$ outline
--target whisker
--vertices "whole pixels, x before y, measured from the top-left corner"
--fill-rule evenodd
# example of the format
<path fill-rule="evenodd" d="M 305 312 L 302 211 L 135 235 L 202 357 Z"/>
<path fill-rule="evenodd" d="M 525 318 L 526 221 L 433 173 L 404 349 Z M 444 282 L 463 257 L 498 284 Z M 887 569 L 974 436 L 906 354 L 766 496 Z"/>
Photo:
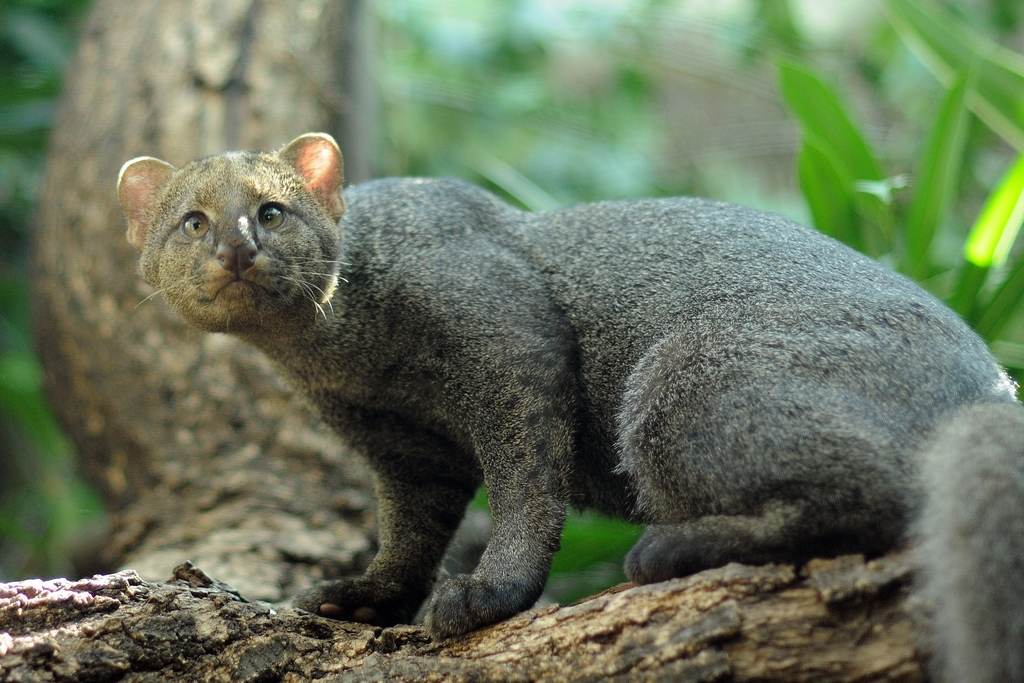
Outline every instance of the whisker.
<path fill-rule="evenodd" d="M 173 291 L 179 288 L 183 288 L 197 284 L 201 281 L 201 276 L 196 274 L 191 274 L 174 283 L 158 289 L 138 302 L 134 307 L 135 310 L 158 295 Z"/>
<path fill-rule="evenodd" d="M 139 301 L 134 307 L 134 309 L 138 309 L 142 305 L 158 295 L 163 293 L 169 289 L 165 287 L 156 290 L 152 293 Z"/>
<path fill-rule="evenodd" d="M 299 277 L 301 278 L 305 276 L 312 275 L 325 275 L 320 273 L 312 273 L 303 271 L 299 271 Z M 321 292 L 321 294 L 324 294 L 324 290 L 312 283 L 304 280 L 307 284 Z M 328 274 L 327 277 L 331 277 Z"/>
<path fill-rule="evenodd" d="M 280 275 L 284 279 L 293 282 L 300 286 L 305 296 L 313 303 L 314 307 L 318 310 L 325 320 L 327 320 L 327 316 L 321 305 L 316 300 L 311 289 L 312 285 L 300 279 L 293 278 L 285 275 Z M 334 312 L 332 306 L 332 316 Z"/>
<path fill-rule="evenodd" d="M 326 291 L 318 286 L 310 282 L 304 281 L 306 285 L 315 289 L 321 293 L 321 303 L 326 303 L 330 308 L 333 316 L 335 312 L 334 311 L 332 302 Z M 307 273 L 300 270 L 300 277 L 304 275 L 315 274 L 321 275 L 318 273 Z"/>
<path fill-rule="evenodd" d="M 302 270 L 300 273 L 307 276 L 310 275 L 316 275 L 324 277 L 336 277 L 337 279 L 346 283 L 350 283 L 348 279 L 339 275 L 336 273 L 324 273 L 312 271 L 306 271 Z"/>
<path fill-rule="evenodd" d="M 322 304 L 326 302 L 332 313 L 332 318 L 335 314 L 332 303 L 324 290 L 310 282 L 306 282 L 307 286 L 314 288 L 321 293 L 321 297 L 320 302 L 315 302 L 315 305 L 323 312 Z M 326 321 L 326 314 L 325 316 L 324 315 Z"/>

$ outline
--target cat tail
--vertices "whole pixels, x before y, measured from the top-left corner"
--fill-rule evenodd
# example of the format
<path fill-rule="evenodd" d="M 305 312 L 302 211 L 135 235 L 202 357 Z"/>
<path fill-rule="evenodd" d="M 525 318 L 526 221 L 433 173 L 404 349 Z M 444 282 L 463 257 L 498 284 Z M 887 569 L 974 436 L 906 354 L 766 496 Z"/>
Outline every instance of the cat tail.
<path fill-rule="evenodd" d="M 1024 405 L 1010 402 L 975 405 L 962 410 L 936 431 L 923 455 L 924 506 L 917 525 L 918 555 L 923 592 L 935 610 L 933 676 L 940 681 L 971 681 L 975 683 L 1024 683 Z"/>

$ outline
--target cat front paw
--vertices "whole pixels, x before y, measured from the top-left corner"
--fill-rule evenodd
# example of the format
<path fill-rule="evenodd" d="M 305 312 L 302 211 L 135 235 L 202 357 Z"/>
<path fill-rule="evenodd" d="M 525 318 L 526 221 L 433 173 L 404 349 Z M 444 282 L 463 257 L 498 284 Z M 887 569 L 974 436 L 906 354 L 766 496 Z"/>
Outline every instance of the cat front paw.
<path fill-rule="evenodd" d="M 388 626 L 400 623 L 410 623 L 422 599 L 411 595 L 404 586 L 367 576 L 325 582 L 296 596 L 291 602 L 295 607 L 325 617 L 338 620 L 359 622 L 379 626 Z"/>
<path fill-rule="evenodd" d="M 425 609 L 424 625 L 433 637 L 440 639 L 456 636 L 505 619 L 529 607 L 536 598 L 539 591 L 527 590 L 525 585 L 505 582 L 495 583 L 470 575 L 457 575 L 446 580 L 435 590 Z"/>

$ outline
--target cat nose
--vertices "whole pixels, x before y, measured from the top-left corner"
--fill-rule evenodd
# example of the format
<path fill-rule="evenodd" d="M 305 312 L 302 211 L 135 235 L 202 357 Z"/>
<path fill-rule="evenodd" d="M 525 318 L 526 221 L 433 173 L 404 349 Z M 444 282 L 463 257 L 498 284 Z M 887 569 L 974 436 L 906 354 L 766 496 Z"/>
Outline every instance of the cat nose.
<path fill-rule="evenodd" d="M 253 266 L 258 252 L 258 245 L 255 240 L 248 217 L 240 216 L 236 224 L 231 226 L 222 237 L 216 251 L 216 258 L 225 270 L 240 274 Z"/>
<path fill-rule="evenodd" d="M 221 241 L 216 251 L 216 258 L 224 269 L 230 272 L 243 273 L 254 265 L 258 250 L 256 246 L 250 241 L 230 240 Z"/>

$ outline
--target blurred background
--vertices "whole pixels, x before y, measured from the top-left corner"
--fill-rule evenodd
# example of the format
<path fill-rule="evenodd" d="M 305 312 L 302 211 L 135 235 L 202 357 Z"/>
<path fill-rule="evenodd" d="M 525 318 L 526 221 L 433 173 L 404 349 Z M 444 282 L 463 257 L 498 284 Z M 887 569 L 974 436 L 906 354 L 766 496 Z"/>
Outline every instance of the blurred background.
<path fill-rule="evenodd" d="M 1024 210 L 1024 7 L 1020 0 L 819 2 L 815 0 L 510 0 L 498 3 L 475 0 L 395 0 L 373 4 L 371 84 L 375 134 L 368 175 L 453 175 L 473 181 L 528 209 L 541 210 L 596 199 L 693 194 L 774 211 L 818 228 L 916 279 L 966 317 L 1018 380 L 1024 375 L 1024 245 L 1015 244 Z M 69 545 L 103 514 L 98 499 L 75 474 L 75 455 L 45 406 L 29 330 L 27 256 L 47 137 L 68 60 L 88 1 L 6 0 L 0 7 L 0 359 L 0 581 L 69 572 Z M 622 580 L 620 561 L 640 530 L 586 513 L 569 521 L 547 593 L 559 601 L 571 600 Z"/>

